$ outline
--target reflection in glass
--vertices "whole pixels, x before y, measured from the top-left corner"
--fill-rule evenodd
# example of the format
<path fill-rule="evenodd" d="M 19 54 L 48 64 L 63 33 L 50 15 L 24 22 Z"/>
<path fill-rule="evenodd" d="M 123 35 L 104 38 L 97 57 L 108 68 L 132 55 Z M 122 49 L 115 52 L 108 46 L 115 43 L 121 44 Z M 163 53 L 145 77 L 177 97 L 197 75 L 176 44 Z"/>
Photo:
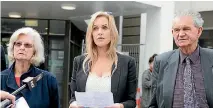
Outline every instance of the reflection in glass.
<path fill-rule="evenodd" d="M 59 36 L 64 35 L 65 35 L 65 21 L 54 20 L 50 20 L 50 33 L 48 34 L 53 35 L 61 35 Z"/>
<path fill-rule="evenodd" d="M 63 85 L 63 77 L 64 71 L 63 73 L 64 67 L 64 41 L 63 41 L 64 39 L 60 37 L 61 38 L 56 37 L 58 38 L 51 37 L 50 39 L 49 37 L 49 48 L 48 46 L 49 50 L 48 63 L 48 70 L 55 75 L 57 80 L 58 84 L 59 93 L 60 101 L 62 101 L 62 94 L 63 96 L 62 92 L 63 88 L 62 89 Z"/>
<path fill-rule="evenodd" d="M 48 64 L 48 68 L 49 72 L 53 73 L 56 77 L 58 83 L 59 91 L 59 95 L 60 99 L 62 95 L 62 91 L 63 75 L 63 68 L 64 68 L 63 64 L 64 58 L 63 60 L 64 56 L 64 51 L 56 51 L 52 50 L 49 55 Z"/>
<path fill-rule="evenodd" d="M 41 34 L 47 34 L 47 30 L 44 28 L 47 28 L 48 23 L 47 20 L 42 20 L 26 19 L 1 19 L 1 29 L 2 33 L 12 33 L 16 31 L 18 29 L 24 27 L 29 27 L 33 28 L 39 32 Z"/>
<path fill-rule="evenodd" d="M 52 49 L 64 49 L 64 41 L 62 40 L 50 40 L 49 46 L 50 44 L 49 48 Z"/>
<path fill-rule="evenodd" d="M 203 30 L 201 37 L 200 35 L 199 44 L 200 46 L 205 48 L 209 48 L 213 49 L 213 30 Z"/>

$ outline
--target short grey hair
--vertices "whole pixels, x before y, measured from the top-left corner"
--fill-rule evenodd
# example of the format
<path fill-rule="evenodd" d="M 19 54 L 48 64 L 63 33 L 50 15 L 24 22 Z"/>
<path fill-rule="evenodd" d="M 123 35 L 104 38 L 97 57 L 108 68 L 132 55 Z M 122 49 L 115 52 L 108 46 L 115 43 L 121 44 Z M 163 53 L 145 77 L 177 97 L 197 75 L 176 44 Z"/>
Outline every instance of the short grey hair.
<path fill-rule="evenodd" d="M 177 18 L 181 17 L 182 16 L 191 16 L 193 20 L 195 26 L 199 28 L 199 27 L 203 27 L 204 21 L 202 18 L 200 13 L 196 11 L 192 10 L 186 10 L 182 11 L 177 11 L 175 14 L 174 19 Z"/>
<path fill-rule="evenodd" d="M 14 45 L 15 41 L 17 41 L 19 36 L 22 34 L 32 37 L 33 41 L 34 49 L 35 49 L 35 53 L 33 57 L 32 57 L 30 61 L 32 65 L 39 66 L 39 64 L 44 62 L 45 61 L 44 54 L 44 47 L 42 39 L 40 35 L 36 30 L 29 27 L 24 27 L 22 28 L 21 28 L 15 31 L 10 38 L 10 40 L 8 46 L 8 57 L 10 65 L 15 61 L 13 50 L 14 49 Z"/>

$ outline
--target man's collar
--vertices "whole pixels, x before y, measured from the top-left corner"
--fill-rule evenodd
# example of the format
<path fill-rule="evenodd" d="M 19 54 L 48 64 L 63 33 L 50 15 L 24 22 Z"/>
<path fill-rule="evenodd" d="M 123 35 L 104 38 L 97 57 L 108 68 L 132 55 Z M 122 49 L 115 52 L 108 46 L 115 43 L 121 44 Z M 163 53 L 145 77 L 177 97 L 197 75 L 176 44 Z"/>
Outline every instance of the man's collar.
<path fill-rule="evenodd" d="M 200 56 L 199 54 L 200 50 L 199 46 L 198 45 L 194 52 L 190 55 L 188 55 L 184 54 L 180 49 L 180 57 L 181 63 L 183 63 L 186 57 L 190 57 L 188 58 L 191 60 L 193 64 L 197 61 Z"/>

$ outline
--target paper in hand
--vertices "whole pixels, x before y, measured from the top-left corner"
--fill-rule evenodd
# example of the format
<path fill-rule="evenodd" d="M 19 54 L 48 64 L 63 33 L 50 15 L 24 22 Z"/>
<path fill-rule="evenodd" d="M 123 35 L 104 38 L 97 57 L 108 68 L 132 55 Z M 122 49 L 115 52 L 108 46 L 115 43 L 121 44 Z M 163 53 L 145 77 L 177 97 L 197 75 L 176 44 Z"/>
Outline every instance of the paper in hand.
<path fill-rule="evenodd" d="M 75 92 L 75 94 L 76 100 L 78 105 L 85 107 L 106 107 L 111 105 L 114 104 L 113 98 L 113 94 L 110 92 Z"/>
<path fill-rule="evenodd" d="M 15 108 L 30 108 L 26 101 L 23 97 L 21 97 L 15 101 Z"/>

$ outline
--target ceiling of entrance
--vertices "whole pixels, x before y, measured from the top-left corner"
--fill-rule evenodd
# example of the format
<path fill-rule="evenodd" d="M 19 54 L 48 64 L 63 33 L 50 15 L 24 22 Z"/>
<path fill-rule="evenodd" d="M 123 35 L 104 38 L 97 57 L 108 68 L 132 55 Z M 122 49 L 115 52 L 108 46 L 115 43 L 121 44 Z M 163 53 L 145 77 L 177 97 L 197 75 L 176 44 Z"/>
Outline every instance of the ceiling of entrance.
<path fill-rule="evenodd" d="M 1 12 L 2 17 L 8 17 L 8 13 L 11 12 L 17 12 L 21 13 L 22 17 L 27 18 L 35 18 L 54 19 L 67 19 L 82 18 L 86 18 L 95 12 L 98 11 L 102 10 L 112 12 L 114 16 L 115 15 L 125 15 L 138 14 L 144 12 L 147 8 L 151 8 L 152 6 L 133 1 L 2 1 L 1 4 L 1 8 L 2 14 Z M 74 10 L 65 10 L 61 9 L 61 4 L 72 4 L 76 5 L 76 9 Z"/>
<path fill-rule="evenodd" d="M 73 20 L 73 22 L 80 23 L 80 22 L 85 24 L 84 20 L 89 19 L 91 14 L 101 10 L 111 12 L 114 16 L 118 16 L 120 15 L 124 16 L 129 15 L 137 15 L 146 11 L 147 9 L 154 8 L 153 6 L 141 3 L 134 1 L 2 1 L 1 4 L 1 17 L 8 17 L 9 12 L 17 12 L 21 14 L 22 18 L 30 18 L 51 19 L 56 19 Z M 63 10 L 61 7 L 62 4 L 72 4 L 76 5 L 76 9 L 74 10 Z"/>

